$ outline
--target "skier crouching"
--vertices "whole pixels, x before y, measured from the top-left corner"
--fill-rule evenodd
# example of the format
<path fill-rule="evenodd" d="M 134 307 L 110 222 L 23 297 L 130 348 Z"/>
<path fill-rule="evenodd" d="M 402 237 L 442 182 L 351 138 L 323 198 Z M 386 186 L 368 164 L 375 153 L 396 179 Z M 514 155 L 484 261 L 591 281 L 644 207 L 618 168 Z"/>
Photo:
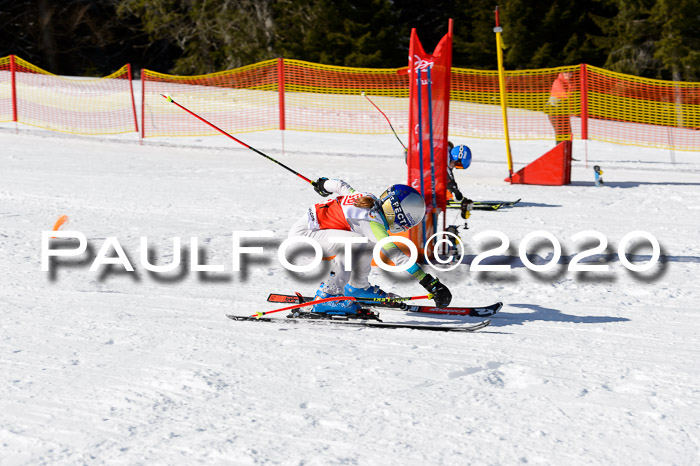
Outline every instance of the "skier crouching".
<path fill-rule="evenodd" d="M 314 185 L 315 190 L 324 197 L 336 196 L 325 202 L 314 205 L 291 228 L 289 236 L 306 236 L 318 241 L 326 255 L 335 255 L 331 268 L 330 278 L 320 284 L 314 299 L 320 299 L 337 296 L 349 296 L 359 298 L 385 298 L 389 295 L 377 286 L 370 285 L 368 279 L 371 268 L 372 254 L 375 244 L 392 233 L 407 231 L 420 223 L 425 215 L 425 202 L 419 192 L 407 185 L 398 184 L 390 187 L 378 197 L 372 194 L 356 191 L 344 181 L 321 178 Z M 407 269 L 432 296 L 438 308 L 449 306 L 452 297 L 448 288 L 437 279 L 423 271 L 417 263 Z M 313 312 L 332 314 L 356 314 L 361 307 L 355 302 L 348 300 L 314 304 Z M 352 272 L 346 271 L 345 244 L 329 242 L 332 237 L 364 237 L 368 239 L 367 243 L 354 245 Z M 395 265 L 400 266 L 408 263 L 410 259 L 393 242 L 383 245 L 384 252 Z"/>

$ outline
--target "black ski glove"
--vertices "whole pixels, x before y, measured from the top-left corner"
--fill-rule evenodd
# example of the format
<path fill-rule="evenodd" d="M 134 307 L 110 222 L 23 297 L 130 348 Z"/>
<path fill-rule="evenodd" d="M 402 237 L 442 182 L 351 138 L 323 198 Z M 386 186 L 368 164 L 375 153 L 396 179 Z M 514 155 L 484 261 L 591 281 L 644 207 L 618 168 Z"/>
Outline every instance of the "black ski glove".
<path fill-rule="evenodd" d="M 315 182 L 311 183 L 315 190 L 318 194 L 324 197 L 329 197 L 332 193 L 324 189 L 324 184 L 328 179 L 329 178 L 321 177 Z"/>
<path fill-rule="evenodd" d="M 438 307 L 446 307 L 451 303 L 452 296 L 448 288 L 437 279 L 427 273 L 426 276 L 419 282 L 427 291 L 433 295 L 433 299 Z"/>

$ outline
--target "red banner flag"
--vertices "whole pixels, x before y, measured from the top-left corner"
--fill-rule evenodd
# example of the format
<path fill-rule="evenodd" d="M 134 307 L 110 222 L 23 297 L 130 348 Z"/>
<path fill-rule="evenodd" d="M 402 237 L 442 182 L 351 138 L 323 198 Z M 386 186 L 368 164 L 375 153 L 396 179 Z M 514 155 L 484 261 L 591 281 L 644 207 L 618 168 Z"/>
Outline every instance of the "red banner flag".
<path fill-rule="evenodd" d="M 452 20 L 450 20 L 449 31 L 441 40 L 432 54 L 426 54 L 414 28 L 411 33 L 408 70 L 410 86 L 409 91 L 410 104 L 409 127 L 409 142 L 407 158 L 408 170 L 408 184 L 421 192 L 425 199 L 427 207 L 426 218 L 421 232 L 422 238 L 418 241 L 411 236 L 420 250 L 428 236 L 435 232 L 437 212 L 446 210 L 448 118 L 449 112 L 450 82 L 452 58 Z"/>

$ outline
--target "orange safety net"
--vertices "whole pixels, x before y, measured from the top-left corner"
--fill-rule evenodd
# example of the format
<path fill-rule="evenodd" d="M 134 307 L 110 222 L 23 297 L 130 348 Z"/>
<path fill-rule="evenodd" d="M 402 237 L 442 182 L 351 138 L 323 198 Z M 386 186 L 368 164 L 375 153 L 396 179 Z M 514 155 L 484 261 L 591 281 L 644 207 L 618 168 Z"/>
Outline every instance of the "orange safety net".
<path fill-rule="evenodd" d="M 13 106 L 12 85 L 12 81 L 10 57 L 0 57 L 0 122 L 13 121 Z"/>
<path fill-rule="evenodd" d="M 642 78 L 609 71 L 588 65 L 587 69 L 588 91 L 588 135 L 590 139 L 623 144 L 669 148 L 692 151 L 700 150 L 700 83 L 666 81 Z"/>
<path fill-rule="evenodd" d="M 114 134 L 138 131 L 130 77 L 130 67 L 126 65 L 116 72 L 106 77 L 94 79 L 61 77 L 50 73 L 35 66 L 16 56 L 16 89 L 17 121 L 24 124 L 61 132 L 87 135 Z"/>
<path fill-rule="evenodd" d="M 338 132 L 372 134 L 390 133 L 391 130 L 383 116 L 361 95 L 364 91 L 385 114 L 398 133 L 408 133 L 408 74 L 399 75 L 396 69 L 351 68 L 316 64 L 297 60 L 284 60 L 286 129 L 325 132 Z"/>
<path fill-rule="evenodd" d="M 512 140 L 531 140 L 538 139 L 567 140 L 573 137 L 581 137 L 580 126 L 580 66 L 547 69 L 514 71 L 505 71 L 509 135 Z M 504 138 L 503 122 L 501 113 L 498 76 L 498 71 L 473 70 L 453 68 L 451 90 L 450 135 L 477 138 Z M 555 81 L 562 84 L 555 86 Z"/>
<path fill-rule="evenodd" d="M 176 100 L 226 131 L 241 132 L 274 129 L 288 129 L 306 131 L 381 134 L 392 132 L 383 116 L 361 95 L 364 91 L 386 115 L 400 134 L 408 134 L 408 76 L 399 69 L 373 69 L 340 67 L 280 59 L 214 74 L 190 77 L 165 75 L 144 70 L 144 136 L 184 136 L 217 134 L 214 130 L 167 103 L 159 94 L 168 93 Z M 510 139 L 518 140 L 549 139 L 558 142 L 575 138 L 683 150 L 700 150 L 700 83 L 680 83 L 633 77 L 584 65 L 545 69 L 506 71 L 506 88 Z M 501 114 L 497 71 L 452 68 L 449 132 L 450 137 L 503 138 L 504 132 Z"/>
<path fill-rule="evenodd" d="M 168 102 L 162 95 L 169 95 L 177 102 L 225 131 L 233 133 L 276 129 L 280 126 L 277 60 L 269 60 L 233 70 L 198 76 L 178 76 L 163 74 L 144 69 L 141 74 L 143 89 L 143 136 L 191 136 L 220 135 L 217 131 Z"/>
<path fill-rule="evenodd" d="M 189 77 L 168 75 L 146 70 L 142 71 L 143 91 L 143 136 L 187 136 L 220 134 L 207 125 L 167 103 L 160 94 L 169 94 L 176 101 L 227 132 L 235 133 L 275 129 L 286 129 L 306 131 L 362 133 L 385 133 L 388 127 L 382 117 L 361 94 L 364 90 L 384 110 L 389 118 L 404 122 L 396 131 L 407 131 L 408 81 L 406 76 L 398 76 L 395 69 L 363 69 L 322 65 L 295 60 L 271 60 L 236 69 L 207 75 Z"/>

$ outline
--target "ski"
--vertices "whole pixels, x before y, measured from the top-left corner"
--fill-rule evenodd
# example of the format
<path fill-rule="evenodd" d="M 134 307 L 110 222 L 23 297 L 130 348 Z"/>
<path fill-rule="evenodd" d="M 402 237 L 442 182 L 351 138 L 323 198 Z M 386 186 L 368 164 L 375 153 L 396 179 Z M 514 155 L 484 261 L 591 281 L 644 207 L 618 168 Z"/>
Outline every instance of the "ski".
<path fill-rule="evenodd" d="M 460 315 L 476 317 L 487 317 L 495 314 L 502 308 L 503 304 L 501 301 L 488 306 L 476 307 L 452 307 L 442 308 L 431 306 L 407 305 L 400 309 L 411 312 L 446 315 Z"/>
<path fill-rule="evenodd" d="M 515 201 L 474 201 L 472 206 L 472 210 L 498 210 L 503 207 L 509 207 L 513 206 L 518 203 L 522 199 L 519 199 Z M 449 208 L 461 208 L 461 202 L 453 201 L 448 201 L 447 206 Z"/>
<path fill-rule="evenodd" d="M 371 302 L 360 301 L 364 305 L 375 308 L 383 308 L 396 309 L 411 312 L 424 313 L 440 315 L 459 315 L 477 317 L 487 317 L 496 314 L 503 306 L 503 302 L 498 302 L 488 306 L 474 307 L 451 307 L 441 308 L 433 306 L 417 305 L 411 305 L 400 302 L 383 301 Z M 288 303 L 292 304 L 305 302 L 314 300 L 312 298 L 299 295 L 291 295 L 272 293 L 268 296 L 267 301 L 277 303 Z"/>
<path fill-rule="evenodd" d="M 472 325 L 460 326 L 450 325 L 416 324 L 388 323 L 370 319 L 365 320 L 338 319 L 329 317 L 317 318 L 303 318 L 292 317 L 293 313 L 287 318 L 274 318 L 227 315 L 228 318 L 235 321 L 243 321 L 262 322 L 282 324 L 299 324 L 306 323 L 323 325 L 324 324 L 339 325 L 357 327 L 391 329 L 404 329 L 430 331 L 453 332 L 460 332 L 467 333 L 476 331 L 484 328 L 491 324 L 491 320 L 486 320 Z"/>

